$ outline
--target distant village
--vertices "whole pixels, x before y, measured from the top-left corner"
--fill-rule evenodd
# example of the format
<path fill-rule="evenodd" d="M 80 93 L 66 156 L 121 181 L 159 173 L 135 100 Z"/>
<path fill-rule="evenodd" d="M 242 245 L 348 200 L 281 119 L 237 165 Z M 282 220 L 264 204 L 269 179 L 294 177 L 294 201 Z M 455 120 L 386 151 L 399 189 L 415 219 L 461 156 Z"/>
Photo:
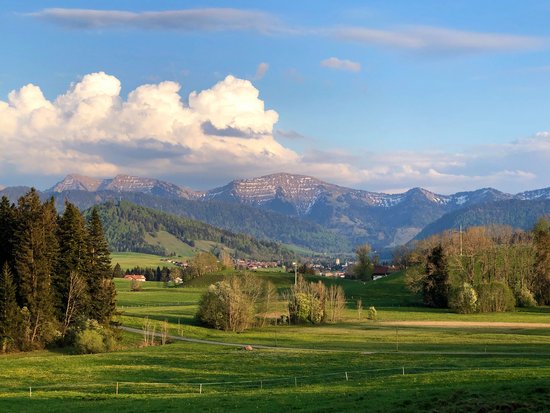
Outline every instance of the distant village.
<path fill-rule="evenodd" d="M 340 259 L 336 259 L 331 263 L 302 263 L 294 265 L 278 261 L 263 261 L 247 259 L 233 259 L 233 265 L 236 270 L 243 270 L 254 271 L 279 268 L 287 272 L 292 273 L 296 272 L 304 274 L 326 277 L 341 278 L 354 278 L 353 274 L 351 270 L 356 262 L 348 261 L 341 263 Z M 375 280 L 382 278 L 398 270 L 398 268 L 392 265 L 375 265 L 373 269 L 372 279 Z M 162 261 L 184 269 L 189 268 L 189 261 L 181 260 L 174 258 L 163 258 Z M 142 274 L 128 274 L 123 277 L 130 280 L 145 281 L 146 277 Z M 181 278 L 174 280 L 177 284 L 182 282 Z"/>

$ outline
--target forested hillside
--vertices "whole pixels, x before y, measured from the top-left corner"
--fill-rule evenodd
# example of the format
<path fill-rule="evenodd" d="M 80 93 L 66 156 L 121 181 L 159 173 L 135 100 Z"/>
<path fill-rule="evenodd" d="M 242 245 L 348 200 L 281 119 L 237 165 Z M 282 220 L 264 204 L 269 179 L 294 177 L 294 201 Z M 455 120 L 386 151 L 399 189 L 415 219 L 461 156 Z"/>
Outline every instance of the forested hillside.
<path fill-rule="evenodd" d="M 417 235 L 416 239 L 423 239 L 450 229 L 458 229 L 461 225 L 463 229 L 468 227 L 494 225 L 505 225 L 525 230 L 530 230 L 541 217 L 550 214 L 550 200 L 524 200 L 514 199 L 481 204 L 458 210 L 447 214 L 428 225 Z"/>
<path fill-rule="evenodd" d="M 139 206 L 126 201 L 108 202 L 96 207 L 105 229 L 105 234 L 113 251 L 131 251 L 167 255 L 173 252 L 152 243 L 149 237 L 154 237 L 161 231 L 165 231 L 190 246 L 194 246 L 196 241 L 210 241 L 232 250 L 237 257 L 252 257 L 258 259 L 286 259 L 294 256 L 291 251 L 274 242 L 257 240 L 247 235 L 234 233 L 194 220 L 169 214 L 152 209 Z"/>

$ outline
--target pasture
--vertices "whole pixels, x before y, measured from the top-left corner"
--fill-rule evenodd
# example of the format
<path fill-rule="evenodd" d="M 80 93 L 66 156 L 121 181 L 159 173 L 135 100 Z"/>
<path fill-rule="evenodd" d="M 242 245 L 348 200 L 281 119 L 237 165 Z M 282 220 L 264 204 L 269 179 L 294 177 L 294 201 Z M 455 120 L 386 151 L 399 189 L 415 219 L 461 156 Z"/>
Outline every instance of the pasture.
<path fill-rule="evenodd" d="M 95 355 L 73 355 L 55 350 L 0 356 L 0 411 L 18 411 L 212 411 L 346 411 L 399 412 L 422 411 L 452 412 L 465 411 L 506 411 L 525 412 L 550 410 L 550 308 L 525 309 L 511 313 L 458 315 L 448 311 L 427 309 L 420 306 L 419 299 L 404 288 L 402 274 L 397 274 L 372 283 L 343 280 L 327 280 L 342 284 L 349 299 L 344 319 L 339 323 L 320 326 L 269 325 L 242 333 L 233 333 L 207 329 L 199 325 L 194 318 L 199 298 L 209 284 L 224 276 L 211 275 L 182 287 L 166 287 L 161 283 L 146 282 L 140 292 L 131 292 L 127 281 L 117 280 L 119 319 L 123 326 L 141 328 L 147 318 L 160 331 L 160 322 L 168 321 L 171 344 L 140 348 L 141 335 L 123 332 L 119 351 Z M 293 274 L 258 272 L 258 276 L 271 280 L 281 291 L 293 282 Z M 366 307 L 375 305 L 379 313 L 376 320 L 366 319 Z M 365 309 L 360 315 L 355 306 L 360 297 Z M 216 343 L 181 341 L 177 338 L 204 340 Z M 254 351 L 243 351 L 243 344 L 253 345 Z"/>

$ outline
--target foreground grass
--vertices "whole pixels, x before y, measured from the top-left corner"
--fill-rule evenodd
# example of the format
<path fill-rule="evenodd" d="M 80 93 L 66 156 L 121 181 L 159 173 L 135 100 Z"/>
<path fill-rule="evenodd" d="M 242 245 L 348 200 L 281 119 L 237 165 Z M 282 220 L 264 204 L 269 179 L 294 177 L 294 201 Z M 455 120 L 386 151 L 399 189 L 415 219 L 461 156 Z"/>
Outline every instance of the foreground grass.
<path fill-rule="evenodd" d="M 526 411 L 550 409 L 550 366 L 546 357 L 533 355 L 509 356 L 481 355 L 476 356 L 454 355 L 362 354 L 358 352 L 319 353 L 288 350 L 256 350 L 251 352 L 190 343 L 175 343 L 170 345 L 85 356 L 68 356 L 45 352 L 23 357 L 17 355 L 0 358 L 0 379 L 2 383 L 0 408 L 2 412 L 37 411 L 137 411 L 180 411 L 187 408 L 196 411 L 279 411 L 283 409 L 310 411 L 464 411 L 483 406 L 491 409 L 510 404 Z M 115 394 L 117 381 L 119 385 L 119 396 Z M 33 395 L 29 398 L 29 387 L 33 387 Z"/>

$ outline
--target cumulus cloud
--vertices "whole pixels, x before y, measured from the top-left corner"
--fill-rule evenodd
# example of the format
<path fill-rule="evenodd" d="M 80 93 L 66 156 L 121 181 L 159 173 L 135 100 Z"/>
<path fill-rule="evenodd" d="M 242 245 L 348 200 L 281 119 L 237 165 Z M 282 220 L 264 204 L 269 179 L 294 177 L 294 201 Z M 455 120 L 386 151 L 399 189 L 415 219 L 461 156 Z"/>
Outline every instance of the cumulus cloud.
<path fill-rule="evenodd" d="M 544 132 L 506 144 L 480 146 L 456 153 L 437 151 L 350 152 L 343 149 L 328 151 L 313 149 L 300 154 L 282 145 L 275 137 L 290 141 L 305 137 L 294 131 L 273 130 L 279 116 L 274 110 L 266 108 L 256 88 L 249 81 L 229 76 L 208 89 L 191 93 L 186 101 L 181 98 L 179 84 L 169 81 L 139 86 L 125 97 L 121 95 L 121 82 L 113 76 L 100 72 L 86 75 L 53 100 L 48 100 L 38 86 L 30 84 L 10 92 L 6 101 L 0 101 L 0 183 L 7 184 L 17 176 L 37 177 L 52 176 L 52 181 L 70 172 L 101 177 L 110 177 L 120 173 L 163 178 L 200 189 L 220 185 L 231 179 L 249 177 L 284 171 L 315 176 L 338 184 L 375 191 L 394 192 L 418 186 L 442 193 L 447 193 L 489 186 L 512 192 L 548 186 L 546 165 L 550 164 L 550 132 Z"/>
<path fill-rule="evenodd" d="M 73 9 L 63 8 L 49 8 L 29 15 L 67 28 L 79 29 L 131 28 L 153 30 L 175 30 L 188 32 L 195 31 L 253 31 L 266 34 L 277 31 L 283 28 L 276 18 L 269 14 L 263 12 L 230 8 L 204 8 L 162 11 L 135 12 L 114 10 Z"/>
<path fill-rule="evenodd" d="M 346 71 L 357 72 L 361 71 L 361 64 L 350 60 L 335 58 L 337 57 L 331 57 L 320 62 L 320 65 L 327 68 Z"/>
<path fill-rule="evenodd" d="M 120 94 L 121 86 L 119 79 L 102 72 L 87 75 L 52 102 L 46 99 L 38 86 L 30 84 L 10 93 L 7 102 L 0 101 L 0 164 L 9 165 L 12 172 L 58 175 L 72 171 L 95 176 L 109 176 L 122 172 L 159 175 L 165 173 L 167 168 L 173 173 L 195 170 L 198 174 L 208 171 L 214 164 L 237 171 L 259 164 L 276 166 L 299 158 L 297 154 L 279 144 L 272 136 L 273 127 L 279 116 L 274 110 L 266 110 L 257 90 L 249 81 L 228 76 L 210 89 L 191 93 L 186 105 L 179 94 L 180 85 L 174 82 L 142 85 L 129 93 L 125 100 Z M 235 133 L 222 133 L 229 130 Z"/>
<path fill-rule="evenodd" d="M 392 29 L 376 29 L 361 27 L 342 27 L 328 30 L 331 36 L 341 40 L 352 41 L 368 45 L 380 45 L 413 52 L 441 54 L 442 53 L 470 53 L 515 51 L 534 50 L 544 47 L 547 43 L 542 39 L 537 37 L 490 33 L 475 32 L 427 26 L 409 26 L 404 28 Z"/>

